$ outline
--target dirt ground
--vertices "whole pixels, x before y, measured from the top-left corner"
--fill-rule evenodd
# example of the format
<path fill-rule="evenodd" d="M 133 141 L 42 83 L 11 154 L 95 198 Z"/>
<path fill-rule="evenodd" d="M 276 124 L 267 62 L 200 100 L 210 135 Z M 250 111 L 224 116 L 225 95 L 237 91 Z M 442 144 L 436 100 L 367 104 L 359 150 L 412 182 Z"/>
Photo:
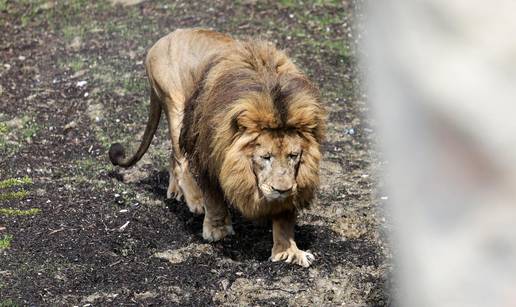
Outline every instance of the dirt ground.
<path fill-rule="evenodd" d="M 375 191 L 380 184 L 377 174 L 383 166 L 374 148 L 374 123 L 365 117 L 368 110 L 367 98 L 361 94 L 354 46 L 358 38 L 352 26 L 358 14 L 357 3 L 349 1 L 252 1 L 86 1 L 0 0 L 0 306 L 37 305 L 154 305 L 353 306 L 384 306 L 392 304 L 390 294 L 391 253 L 384 234 L 388 231 L 383 210 L 387 196 Z M 234 224 L 236 235 L 214 244 L 204 243 L 201 236 L 202 217 L 191 215 L 184 203 L 166 200 L 168 140 L 164 119 L 149 151 L 134 169 L 123 170 L 113 167 L 106 156 L 109 145 L 116 140 L 136 147 L 147 118 L 147 87 L 142 61 L 148 48 L 160 37 L 177 28 L 193 26 L 210 27 L 239 37 L 258 36 L 274 42 L 286 51 L 319 86 L 329 112 L 327 141 L 323 144 L 322 182 L 317 201 L 302 214 L 296 231 L 299 246 L 312 251 L 317 259 L 309 269 L 268 261 L 272 241 L 270 224 L 245 221 L 235 213 Z"/>

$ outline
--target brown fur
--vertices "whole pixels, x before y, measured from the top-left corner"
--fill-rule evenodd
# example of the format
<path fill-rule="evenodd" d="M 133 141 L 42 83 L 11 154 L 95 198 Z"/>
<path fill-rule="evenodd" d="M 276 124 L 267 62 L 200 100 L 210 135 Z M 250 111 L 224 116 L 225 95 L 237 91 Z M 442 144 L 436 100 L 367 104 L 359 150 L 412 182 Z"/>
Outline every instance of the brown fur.
<path fill-rule="evenodd" d="M 232 53 L 220 60 L 206 75 L 201 93 L 188 102 L 184 121 L 189 125 L 183 125 L 180 141 L 182 150 L 187 154 L 196 176 L 208 176 L 199 182 L 202 189 L 210 189 L 219 183 L 227 199 L 246 216 L 250 218 L 268 216 L 285 210 L 304 207 L 311 201 L 315 187 L 318 185 L 318 169 L 320 157 L 319 144 L 323 135 L 323 110 L 318 101 L 316 89 L 299 71 L 284 54 L 265 42 L 238 42 Z M 270 130 L 298 133 L 304 140 L 303 156 L 298 175 L 299 195 L 280 206 L 273 206 L 265 204 L 257 188 L 249 159 L 242 158 L 242 153 L 249 158 L 250 153 L 247 149 L 260 133 L 265 133 Z"/>
<path fill-rule="evenodd" d="M 268 42 L 251 40 L 237 41 L 226 35 L 204 29 L 188 29 L 176 31 L 157 42 L 150 50 L 147 56 L 146 65 L 152 92 L 151 106 L 152 124 L 149 120 L 143 142 L 135 156 L 125 161 L 121 145 L 114 145 L 110 151 L 110 157 L 114 164 L 129 166 L 135 163 L 146 150 L 157 125 L 156 113 L 162 107 L 167 116 L 173 145 L 173 157 L 170 168 L 180 172 L 175 164 L 188 165 L 193 177 L 205 199 L 204 207 L 206 211 L 205 223 L 216 220 L 226 226 L 229 215 L 217 205 L 218 215 L 211 214 L 210 203 L 225 202 L 235 207 L 245 216 L 251 218 L 273 217 L 277 225 L 281 224 L 286 214 L 290 216 L 311 202 L 319 182 L 319 163 L 321 156 L 319 146 L 324 134 L 324 110 L 319 101 L 317 89 L 284 54 Z M 265 136 L 279 148 L 287 147 L 288 134 L 301 140 L 302 153 L 296 175 L 296 191 L 285 200 L 276 202 L 267 201 L 261 193 L 253 170 L 252 157 L 256 140 L 261 136 Z M 275 244 L 276 250 L 281 246 L 290 244 L 283 242 Z M 309 264 L 306 260 L 297 262 L 302 265 Z M 189 204 L 192 211 L 200 208 Z M 294 244 L 291 249 L 301 253 Z M 296 219 L 288 218 L 290 224 Z M 277 226 L 278 232 L 285 228 Z"/>

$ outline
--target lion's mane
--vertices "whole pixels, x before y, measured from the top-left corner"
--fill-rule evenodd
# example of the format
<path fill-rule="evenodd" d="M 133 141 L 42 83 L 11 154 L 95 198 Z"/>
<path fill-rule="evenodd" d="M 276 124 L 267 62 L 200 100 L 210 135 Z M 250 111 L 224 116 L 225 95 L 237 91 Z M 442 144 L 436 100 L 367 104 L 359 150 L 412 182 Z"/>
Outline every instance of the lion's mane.
<path fill-rule="evenodd" d="M 204 193 L 223 193 L 225 199 L 245 216 L 249 218 L 258 218 L 275 215 L 287 210 L 299 209 L 307 206 L 312 200 L 319 181 L 320 144 L 324 134 L 324 109 L 320 103 L 318 90 L 297 68 L 285 54 L 269 43 L 261 41 L 236 42 L 236 48 L 210 59 L 205 65 L 199 76 L 195 91 L 187 101 L 180 138 L 180 147 L 188 160 L 193 174 Z M 253 143 L 258 136 L 266 130 L 281 131 L 298 134 L 303 140 L 303 150 L 296 179 L 298 192 L 285 201 L 277 203 L 267 203 L 261 194 L 253 170 L 251 159 Z"/>

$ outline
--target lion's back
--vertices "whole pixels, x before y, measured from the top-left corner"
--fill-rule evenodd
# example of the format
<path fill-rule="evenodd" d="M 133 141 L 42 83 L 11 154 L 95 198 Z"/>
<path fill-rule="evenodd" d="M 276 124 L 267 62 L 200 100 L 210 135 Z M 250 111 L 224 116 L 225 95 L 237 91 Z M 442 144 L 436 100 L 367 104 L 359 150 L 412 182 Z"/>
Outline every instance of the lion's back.
<path fill-rule="evenodd" d="M 186 29 L 178 29 L 161 38 L 149 49 L 145 61 L 147 72 L 152 71 L 151 82 L 165 95 L 169 95 L 172 93 L 181 93 L 182 99 L 187 99 L 195 89 L 195 85 L 202 73 L 203 69 L 209 62 L 213 56 L 220 53 L 234 43 L 234 41 L 231 36 L 210 30 L 201 28 L 190 28 Z"/>

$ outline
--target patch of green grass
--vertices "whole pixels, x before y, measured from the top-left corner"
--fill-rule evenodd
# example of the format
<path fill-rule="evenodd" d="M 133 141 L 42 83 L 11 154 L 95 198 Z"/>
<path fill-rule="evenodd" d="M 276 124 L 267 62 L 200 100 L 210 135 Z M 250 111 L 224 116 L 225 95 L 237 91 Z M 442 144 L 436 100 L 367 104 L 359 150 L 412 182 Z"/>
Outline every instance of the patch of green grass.
<path fill-rule="evenodd" d="M 32 118 L 28 116 L 24 116 L 20 119 L 21 121 L 21 128 L 15 128 L 9 127 L 7 123 L 0 123 L 0 156 L 7 159 L 9 157 L 17 153 L 20 148 L 22 147 L 23 141 L 30 142 L 37 133 L 41 128 L 39 124 Z"/>
<path fill-rule="evenodd" d="M 340 0 L 312 0 L 314 5 L 317 6 L 336 6 L 341 4 L 343 2 Z"/>
<path fill-rule="evenodd" d="M 148 84 L 146 80 L 145 79 L 135 78 L 136 77 L 131 75 L 127 78 L 123 78 L 123 88 L 130 93 L 138 94 L 145 93 L 146 93 Z"/>
<path fill-rule="evenodd" d="M 19 306 L 19 305 L 15 303 L 12 299 L 8 299 L 0 301 L 0 307 L 15 307 Z"/>
<path fill-rule="evenodd" d="M 7 0 L 0 0 L 0 11 L 6 11 L 7 9 Z"/>
<path fill-rule="evenodd" d="M 6 123 L 0 123 L 0 152 L 6 152 L 4 153 L 6 156 L 10 156 L 8 153 L 9 149 L 9 145 L 7 139 L 7 134 L 9 133 L 9 129 Z"/>
<path fill-rule="evenodd" d="M 279 0 L 278 3 L 283 7 L 294 7 L 292 6 L 296 5 L 296 1 L 292 0 Z"/>
<path fill-rule="evenodd" d="M 7 234 L 0 238 L 0 250 L 5 249 L 6 249 L 10 248 L 13 237 L 12 235 Z"/>
<path fill-rule="evenodd" d="M 330 50 L 337 53 L 338 55 L 344 59 L 347 59 L 350 55 L 348 46 L 343 42 L 345 41 L 323 41 L 322 46 L 329 49 Z"/>
<path fill-rule="evenodd" d="M 42 210 L 38 208 L 33 208 L 25 210 L 16 209 L 10 208 L 0 208 L 0 216 L 10 217 L 15 216 L 27 216 L 39 214 Z"/>
<path fill-rule="evenodd" d="M 25 27 L 36 20 L 37 20 L 37 16 L 38 16 L 42 9 L 43 1 L 40 0 L 30 1 L 23 0 L 22 2 L 26 5 L 26 8 L 20 18 L 22 27 Z"/>
<path fill-rule="evenodd" d="M 17 186 L 24 185 L 33 184 L 32 179 L 26 176 L 22 178 L 11 178 L 0 181 L 0 189 L 3 189 Z"/>
<path fill-rule="evenodd" d="M 337 24 L 342 23 L 342 18 L 339 16 L 332 16 L 325 15 L 318 17 L 314 18 L 317 22 L 319 25 L 324 27 L 333 24 Z"/>
<path fill-rule="evenodd" d="M 64 27 L 62 30 L 63 38 L 67 41 L 72 41 L 73 38 L 77 36 L 82 37 L 83 37 L 85 33 L 87 30 L 84 26 L 80 25 L 71 25 Z"/>
<path fill-rule="evenodd" d="M 26 185 L 33 184 L 32 179 L 26 176 L 22 178 L 10 178 L 0 181 L 0 189 L 4 189 Z M 24 189 L 18 190 L 20 191 L 6 192 L 4 193 L 0 192 L 0 201 L 2 201 L 22 199 L 28 196 L 28 192 Z M 7 209 L 0 209 L 0 215 L 2 215 L 3 211 Z"/>
<path fill-rule="evenodd" d="M 106 170 L 106 164 L 101 161 L 97 160 L 93 158 L 85 158 L 87 159 L 78 160 L 76 161 L 77 167 L 79 173 L 87 175 L 96 174 L 102 170 Z"/>
<path fill-rule="evenodd" d="M 59 62 L 59 66 L 64 69 L 70 69 L 75 72 L 76 72 L 84 68 L 86 65 L 85 59 L 84 59 L 80 57 L 69 57 L 69 58 L 62 60 Z"/>
<path fill-rule="evenodd" d="M 28 196 L 28 192 L 24 190 L 20 190 L 20 191 L 4 193 L 0 194 L 0 201 L 15 200 L 22 199 Z"/>
<path fill-rule="evenodd" d="M 4 134 L 7 134 L 9 130 L 6 123 L 0 123 L 0 136 Z"/>
<path fill-rule="evenodd" d="M 30 120 L 26 121 L 23 128 L 21 132 L 24 140 L 31 140 L 37 133 L 40 129 L 39 125 L 33 120 Z"/>
<path fill-rule="evenodd" d="M 126 20 L 119 21 L 110 20 L 106 22 L 103 26 L 106 32 L 114 36 L 118 39 L 132 40 L 136 38 L 141 38 L 141 26 L 139 22 L 138 22 L 141 18 L 140 13 L 134 9 L 128 10 L 128 15 Z"/>

